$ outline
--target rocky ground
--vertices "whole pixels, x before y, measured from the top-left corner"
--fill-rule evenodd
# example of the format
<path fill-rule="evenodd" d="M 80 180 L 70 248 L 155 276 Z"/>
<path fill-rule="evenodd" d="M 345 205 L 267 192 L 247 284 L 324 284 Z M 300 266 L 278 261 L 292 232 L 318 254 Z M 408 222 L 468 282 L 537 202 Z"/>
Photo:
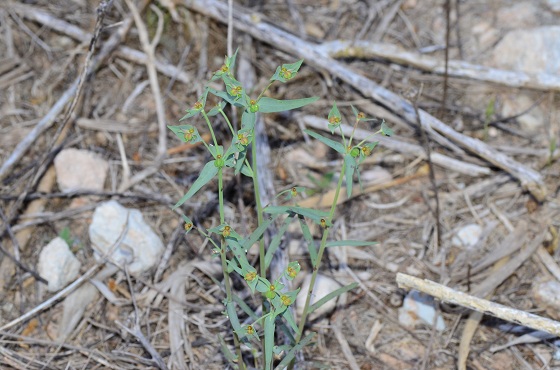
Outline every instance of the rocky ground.
<path fill-rule="evenodd" d="M 397 272 L 435 281 L 458 291 L 553 320 L 559 318 L 560 275 L 558 246 L 560 155 L 560 104 L 560 2 L 556 1 L 277 0 L 265 1 L 234 1 L 233 46 L 239 48 L 239 79 L 261 90 L 279 65 L 304 58 L 305 63 L 293 82 L 270 89 L 270 97 L 285 99 L 319 96 L 318 102 L 290 113 L 265 116 L 262 125 L 269 142 L 262 156 L 270 196 L 298 184 L 314 190 L 302 203 L 317 208 L 326 207 L 341 165 L 335 154 L 303 133 L 305 127 L 328 135 L 326 116 L 335 99 L 344 118 L 352 117 L 351 105 L 391 126 L 396 135 L 379 139 L 379 146 L 362 168 L 363 192 L 341 201 L 332 233 L 334 239 L 379 241 L 374 247 L 330 247 L 316 292 L 357 281 L 360 286 L 313 321 L 308 329 L 318 333 L 316 342 L 305 350 L 299 369 L 560 369 L 560 353 L 555 335 L 547 336 L 517 323 L 474 313 L 398 287 Z M 80 0 L 10 1 L 0 3 L 0 213 L 2 234 L 0 276 L 0 367 L 26 369 L 162 368 L 177 369 L 228 369 L 219 338 L 232 345 L 232 336 L 222 303 L 221 274 L 207 241 L 192 232 L 185 237 L 180 213 L 188 214 L 207 228 L 218 225 L 216 185 L 212 183 L 175 213 L 171 208 L 192 184 L 208 158 L 203 146 L 184 145 L 164 126 L 177 124 L 186 109 L 194 104 L 208 78 L 222 65 L 227 49 L 227 4 L 216 0 L 121 1 L 103 2 Z M 251 183 L 226 177 L 226 216 L 235 230 L 252 230 L 257 226 Z M 303 265 L 301 281 L 310 273 L 308 256 L 299 230 L 289 229 L 285 239 L 291 259 Z M 259 306 L 241 282 L 233 282 L 237 293 L 250 305 Z M 356 132 L 357 139 L 378 129 L 374 123 Z M 219 140 L 227 138 L 225 122 L 217 120 Z M 549 331 L 558 334 L 560 325 L 552 320 Z M 126 269 L 105 262 L 108 255 Z M 248 256 L 255 261 L 257 252 L 249 250 Z M 202 138 L 210 138 L 201 125 Z"/>

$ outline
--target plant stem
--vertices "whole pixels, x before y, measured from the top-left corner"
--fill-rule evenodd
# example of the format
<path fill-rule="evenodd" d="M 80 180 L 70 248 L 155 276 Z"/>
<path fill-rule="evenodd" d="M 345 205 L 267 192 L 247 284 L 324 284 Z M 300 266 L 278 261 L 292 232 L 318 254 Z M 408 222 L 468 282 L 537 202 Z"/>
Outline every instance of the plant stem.
<path fill-rule="evenodd" d="M 253 179 L 255 199 L 257 210 L 258 226 L 262 225 L 264 221 L 263 216 L 263 212 L 262 205 L 260 197 L 260 190 L 258 180 L 257 156 L 256 139 L 256 134 L 253 134 L 252 139 L 252 161 Z M 266 278 L 265 252 L 264 238 L 259 239 L 259 248 L 260 270 L 260 277 Z"/>
<path fill-rule="evenodd" d="M 302 316 L 298 328 L 298 332 L 295 339 L 295 345 L 297 345 L 302 337 L 303 331 L 308 314 L 308 310 L 310 303 L 320 263 L 325 249 L 330 227 L 328 226 L 324 228 L 320 246 L 317 256 L 315 265 L 313 267 L 312 276 Z M 346 167 L 345 161 L 343 161 L 342 167 L 336 189 L 335 195 L 331 207 L 327 224 L 332 225 L 332 222 L 334 215 L 343 180 Z"/>
<path fill-rule="evenodd" d="M 209 128 L 214 144 L 216 147 L 218 146 L 215 134 L 211 123 L 208 116 L 204 110 L 201 111 L 203 112 L 201 112 Z"/>
<path fill-rule="evenodd" d="M 228 304 L 233 301 L 232 290 L 229 278 L 229 274 L 227 272 L 226 243 L 224 238 L 222 236 L 221 241 L 221 246 L 220 253 L 222 269 L 224 277 L 224 282 L 226 290 L 226 298 Z M 224 224 L 225 222 L 224 202 L 223 193 L 223 168 L 219 168 L 218 173 L 218 186 L 219 204 L 219 208 L 220 224 Z M 237 335 L 234 330 L 233 335 L 234 345 L 236 349 L 238 359 L 238 363 L 240 370 L 245 368 L 242 356 L 239 340 Z"/>
<path fill-rule="evenodd" d="M 235 138 L 235 131 L 229 119 L 223 110 L 220 109 L 219 111 L 225 120 L 228 126 L 229 127 L 233 137 Z"/>

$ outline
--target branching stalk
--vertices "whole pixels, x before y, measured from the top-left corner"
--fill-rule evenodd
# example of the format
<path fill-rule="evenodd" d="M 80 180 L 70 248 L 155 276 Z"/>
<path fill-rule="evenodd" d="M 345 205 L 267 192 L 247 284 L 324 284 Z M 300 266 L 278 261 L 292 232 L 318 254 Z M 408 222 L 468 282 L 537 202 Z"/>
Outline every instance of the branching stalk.
<path fill-rule="evenodd" d="M 313 270 L 308 292 L 304 307 L 302 316 L 299 323 L 298 332 L 296 336 L 295 343 L 297 345 L 301 339 L 308 314 L 308 310 L 313 292 L 316 279 L 321 261 L 326 245 L 330 228 L 329 226 L 324 228 L 321 242 Z M 332 225 L 335 211 L 343 180 L 346 167 L 345 161 L 343 161 L 342 167 L 336 189 L 335 195 L 331 207 L 328 220 L 327 225 Z"/>

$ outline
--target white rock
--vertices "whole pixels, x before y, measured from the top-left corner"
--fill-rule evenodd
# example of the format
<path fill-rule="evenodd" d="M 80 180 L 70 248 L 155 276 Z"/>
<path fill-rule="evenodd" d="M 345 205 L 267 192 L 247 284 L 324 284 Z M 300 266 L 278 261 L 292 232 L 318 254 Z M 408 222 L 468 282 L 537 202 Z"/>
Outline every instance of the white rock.
<path fill-rule="evenodd" d="M 502 101 L 501 114 L 504 117 L 509 117 L 514 116 L 534 105 L 534 100 L 521 93 L 519 94 L 514 94 L 504 97 Z M 543 111 L 540 107 L 536 106 L 529 111 L 518 117 L 516 119 L 524 131 L 530 133 L 536 133 L 540 131 L 544 124 L 545 120 L 545 115 Z"/>
<path fill-rule="evenodd" d="M 452 239 L 452 245 L 456 247 L 462 248 L 466 248 L 468 249 L 474 247 L 480 238 L 482 233 L 482 229 L 479 225 L 475 224 L 469 224 L 459 229 L 455 234 Z"/>
<path fill-rule="evenodd" d="M 546 0 L 546 5 L 554 12 L 560 12 L 560 0 Z"/>
<path fill-rule="evenodd" d="M 107 162 L 95 153 L 85 150 L 81 150 L 70 148 L 62 151 L 58 154 L 54 161 L 58 185 L 61 191 L 66 192 L 81 190 L 102 191 L 109 166 Z"/>
<path fill-rule="evenodd" d="M 504 7 L 497 12 L 496 23 L 502 28 L 516 29 L 534 27 L 538 25 L 539 19 L 539 10 L 535 4 L 531 2 L 518 2 Z"/>
<path fill-rule="evenodd" d="M 385 169 L 379 166 L 376 166 L 371 169 L 364 171 L 362 171 L 361 176 L 361 180 L 363 183 L 374 184 L 382 183 L 391 181 L 393 178 L 391 173 Z"/>
<path fill-rule="evenodd" d="M 340 284 L 333 279 L 324 275 L 318 274 L 316 278 L 315 285 L 311 299 L 310 306 L 327 295 L 333 292 L 341 287 Z M 301 287 L 301 289 L 296 299 L 296 305 L 298 317 L 302 316 L 305 303 L 312 276 L 310 274 L 305 277 Z M 332 299 L 308 316 L 310 320 L 314 319 L 330 312 L 336 307 L 337 299 Z"/>
<path fill-rule="evenodd" d="M 539 308 L 544 308 L 551 317 L 556 320 L 560 319 L 560 282 L 553 280 L 545 281 L 536 282 L 533 286 L 532 291 L 535 302 Z"/>
<path fill-rule="evenodd" d="M 398 318 L 400 323 L 408 327 L 413 327 L 418 324 L 423 323 L 431 326 L 433 325 L 436 314 L 433 297 L 426 295 L 415 290 L 412 290 L 405 298 L 402 306 L 399 310 L 399 316 Z M 436 321 L 436 329 L 439 331 L 443 331 L 446 327 L 441 315 L 438 315 Z"/>
<path fill-rule="evenodd" d="M 48 291 L 55 292 L 63 288 L 72 281 L 77 278 L 81 265 L 80 261 L 74 255 L 65 241 L 58 236 L 42 249 L 39 256 L 38 269 L 39 275 L 48 281 Z"/>
<path fill-rule="evenodd" d="M 515 30 L 508 33 L 498 44 L 493 51 L 490 63 L 495 67 L 530 73 L 539 73 L 560 74 L 560 26 L 546 26 L 524 30 Z"/>
<path fill-rule="evenodd" d="M 122 237 L 122 242 L 118 243 L 110 258 L 111 262 L 123 267 L 126 263 L 129 273 L 134 274 L 141 273 L 153 267 L 158 261 L 164 249 L 163 243 L 157 235 L 144 220 L 140 211 L 135 209 L 128 209 L 113 200 L 98 206 L 94 213 L 92 223 L 89 229 L 89 234 L 93 249 L 97 252 L 95 257 L 101 261 L 101 257 L 106 255 Z"/>

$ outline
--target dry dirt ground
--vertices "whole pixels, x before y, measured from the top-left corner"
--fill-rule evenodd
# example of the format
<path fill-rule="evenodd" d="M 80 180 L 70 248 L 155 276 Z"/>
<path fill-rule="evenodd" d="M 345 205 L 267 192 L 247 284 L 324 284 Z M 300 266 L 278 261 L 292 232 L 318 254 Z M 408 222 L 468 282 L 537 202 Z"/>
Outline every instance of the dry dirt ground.
<path fill-rule="evenodd" d="M 291 33 L 311 47 L 335 40 L 362 40 L 391 44 L 441 61 L 445 60 L 446 30 L 445 1 L 271 0 L 234 1 L 237 14 L 251 17 L 251 24 L 234 17 L 233 43 L 255 77 L 256 90 L 263 87 L 278 65 L 308 57 L 296 80 L 270 90 L 270 96 L 283 99 L 319 96 L 318 102 L 294 113 L 270 115 L 263 120 L 271 151 L 269 167 L 276 192 L 298 184 L 326 192 L 334 187 L 340 163 L 335 155 L 301 133 L 310 116 L 325 117 L 334 99 L 347 119 L 351 116 L 350 103 L 372 116 L 383 118 L 395 130 L 394 142 L 382 143 L 363 169 L 364 182 L 378 180 L 384 184 L 341 204 L 333 228 L 333 237 L 379 241 L 376 246 L 328 252 L 322 273 L 343 282 L 359 281 L 361 286 L 347 296 L 346 303 L 308 327 L 319 334 L 313 346 L 306 348 L 299 369 L 455 369 L 459 365 L 460 344 L 469 314 L 457 307 L 437 306 L 446 328 L 438 332 L 425 322 L 409 328 L 399 324 L 398 312 L 406 292 L 397 287 L 396 273 L 401 272 L 439 282 L 460 291 L 473 292 L 506 306 L 557 319 L 559 308 L 536 296 L 539 282 L 555 279 L 560 205 L 558 194 L 560 163 L 552 145 L 560 136 L 554 89 L 526 89 L 423 70 L 404 61 L 356 53 L 338 58 L 337 66 L 356 72 L 447 124 L 452 129 L 494 151 L 482 156 L 471 144 L 427 128 L 425 136 L 410 114 L 362 89 L 305 49 L 294 50 L 250 25 L 268 24 Z M 182 196 L 208 158 L 202 147 L 183 146 L 166 130 L 166 158 L 158 162 L 159 133 L 156 98 L 150 84 L 138 28 L 125 1 L 115 0 L 106 13 L 92 58 L 87 57 L 100 3 L 92 0 L 4 0 L 0 6 L 0 159 L 4 164 L 19 144 L 62 100 L 63 108 L 52 117 L 53 124 L 36 136 L 22 157 L 2 177 L 0 198 L 2 248 L 26 268 L 16 267 L 4 253 L 0 273 L 0 367 L 8 369 L 134 369 L 155 367 L 147 347 L 151 346 L 171 369 L 228 369 L 217 337 L 221 336 L 231 345 L 231 332 L 221 304 L 224 295 L 218 284 L 201 271 L 184 267 L 212 259 L 210 247 L 194 232 L 183 238 L 181 218 L 169 207 Z M 56 340 L 62 314 L 61 299 L 14 326 L 6 325 L 46 301 L 52 295 L 41 293 L 33 274 L 41 248 L 68 227 L 75 254 L 82 263 L 82 274 L 96 264 L 87 233 L 94 205 L 114 198 L 127 207 L 139 209 L 172 253 L 159 277 L 152 271 L 128 280 L 121 271 L 105 281 L 123 305 L 116 305 L 101 297 L 88 306 L 81 321 L 62 345 Z M 193 104 L 211 73 L 219 68 L 227 51 L 227 17 L 211 12 L 216 1 L 137 1 L 149 38 L 158 36 L 158 18 L 163 26 L 154 50 L 165 123 L 177 124 L 185 109 Z M 560 369 L 554 340 L 520 344 L 494 350 L 529 331 L 484 315 L 467 345 L 467 367 L 473 369 Z M 515 5 L 516 1 L 454 1 L 450 2 L 449 59 L 483 64 L 496 43 L 511 27 L 498 14 Z M 109 162 L 109 176 L 102 194 L 61 194 L 49 167 L 61 147 L 92 150 Z M 250 182 L 226 178 L 226 202 L 233 226 L 249 231 L 257 225 Z M 219 224 L 214 183 L 181 209 L 207 227 Z M 127 23 L 132 27 L 82 84 L 78 99 L 75 93 L 63 100 L 74 82 Z M 456 232 L 468 224 L 480 225 L 483 234 L 471 249 L 452 244 Z M 493 161 L 499 152 L 540 176 L 535 183 Z M 506 117 L 499 112 L 500 103 L 523 92 L 531 104 Z M 538 18 L 526 20 L 523 13 L 509 16 L 538 25 L 559 23 L 541 0 L 536 2 Z M 538 128 L 521 126 L 515 116 L 529 108 L 545 112 Z M 295 231 L 288 236 L 292 255 L 308 271 L 308 257 L 297 244 L 300 237 Z M 150 300 L 145 297 L 166 282 L 174 283 L 181 301 L 167 293 Z M 124 187 L 124 158 L 133 176 L 153 168 L 149 175 Z M 502 269 L 526 248 L 534 249 L 511 270 Z M 122 327 L 134 328 L 136 321 L 147 340 L 148 346 Z M 179 312 L 179 338 L 172 337 L 171 312 Z M 432 156 L 433 182 L 425 172 L 428 146 Z M 240 281 L 234 287 L 252 304 Z M 223 122 L 219 122 L 218 136 L 228 137 Z M 478 165 L 479 174 L 464 164 Z M 446 165 L 443 157 L 457 161 Z M 188 271 L 178 278 L 174 271 Z"/>

